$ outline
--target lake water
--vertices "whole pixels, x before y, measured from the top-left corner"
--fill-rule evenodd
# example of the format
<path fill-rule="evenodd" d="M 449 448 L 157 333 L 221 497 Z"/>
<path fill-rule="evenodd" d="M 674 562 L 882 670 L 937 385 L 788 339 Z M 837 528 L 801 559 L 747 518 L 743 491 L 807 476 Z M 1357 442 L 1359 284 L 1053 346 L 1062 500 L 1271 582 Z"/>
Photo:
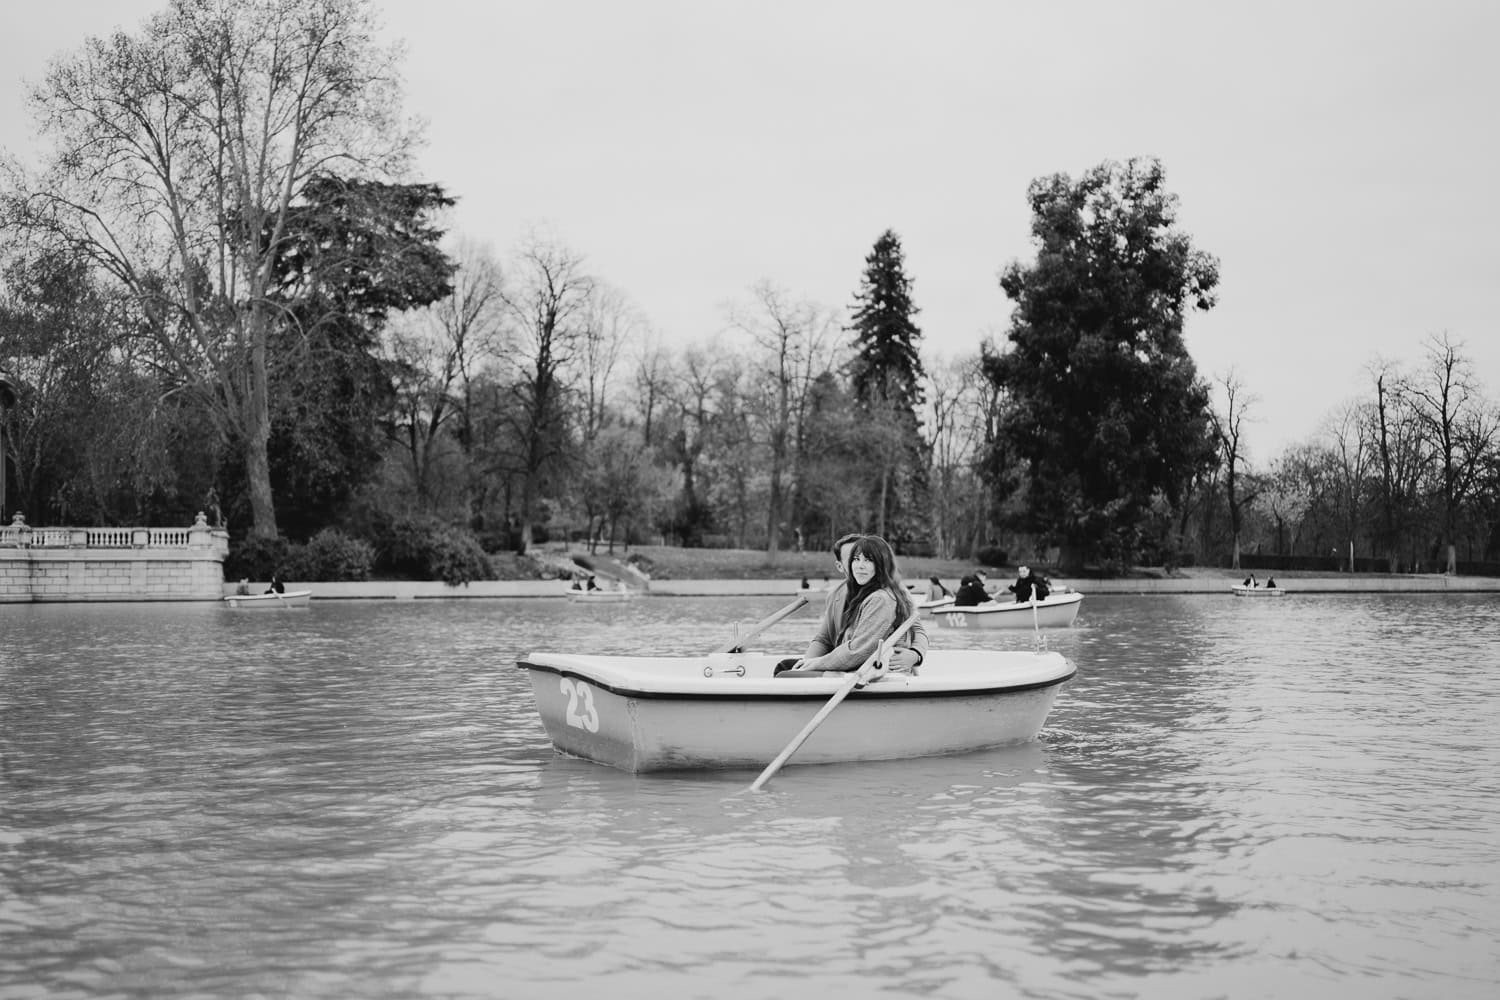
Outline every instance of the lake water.
<path fill-rule="evenodd" d="M 1076 627 L 1045 634 L 1078 668 L 1037 743 L 951 758 L 783 769 L 762 793 L 742 795 L 754 772 L 635 776 L 553 754 L 515 660 L 531 650 L 702 652 L 781 606 L 778 599 L 679 598 L 580 608 L 555 600 L 321 603 L 305 611 L 249 612 L 204 605 L 0 606 L 0 998 L 233 997 L 797 998 L 864 997 L 1497 997 L 1500 976 L 1500 599 L 1488 595 L 1310 596 L 1241 601 L 1226 595 L 1087 598 Z M 1030 648 L 1032 634 L 931 630 L 934 643 Z M 796 652 L 814 625 L 806 610 L 753 645 Z"/>

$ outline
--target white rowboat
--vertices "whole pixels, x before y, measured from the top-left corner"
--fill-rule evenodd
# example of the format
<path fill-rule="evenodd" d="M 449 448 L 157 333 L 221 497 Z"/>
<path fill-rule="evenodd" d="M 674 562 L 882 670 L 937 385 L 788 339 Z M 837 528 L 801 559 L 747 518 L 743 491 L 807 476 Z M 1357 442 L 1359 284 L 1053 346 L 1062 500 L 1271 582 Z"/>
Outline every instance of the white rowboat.
<path fill-rule="evenodd" d="M 568 600 L 579 603 L 618 603 L 628 601 L 631 596 L 631 592 L 627 590 L 574 590 L 570 589 L 566 591 Z"/>
<path fill-rule="evenodd" d="M 231 608 L 274 610 L 293 608 L 305 608 L 309 606 L 311 595 L 311 590 L 300 590 L 298 591 L 289 591 L 279 594 L 272 593 L 266 594 L 234 595 L 224 596 L 223 601 Z"/>
<path fill-rule="evenodd" d="M 1238 597 L 1279 597 L 1285 593 L 1281 587 L 1248 587 L 1242 584 L 1231 585 L 1231 592 Z"/>
<path fill-rule="evenodd" d="M 924 599 L 916 601 L 915 606 L 922 618 L 929 618 L 935 613 L 952 605 L 955 599 L 951 594 L 936 599 L 928 600 Z"/>
<path fill-rule="evenodd" d="M 932 616 L 946 627 L 990 629 L 1029 629 L 1035 627 L 1070 627 L 1076 618 L 1084 595 L 1075 591 L 1050 595 L 1044 600 L 1032 602 L 988 602 L 971 606 L 946 606 L 932 610 Z"/>
<path fill-rule="evenodd" d="M 577 655 L 536 652 L 516 664 L 528 673 L 543 724 L 556 750 L 631 772 L 765 767 L 840 689 L 847 676 L 832 675 L 797 679 L 773 678 L 773 666 L 784 657 L 760 653 L 723 653 L 683 657 Z M 788 764 L 866 761 L 953 754 L 1030 741 L 1041 730 L 1061 685 L 1073 677 L 1076 669 L 1060 654 L 985 650 L 932 650 L 916 674 L 884 674 L 849 694 L 796 752 Z"/>

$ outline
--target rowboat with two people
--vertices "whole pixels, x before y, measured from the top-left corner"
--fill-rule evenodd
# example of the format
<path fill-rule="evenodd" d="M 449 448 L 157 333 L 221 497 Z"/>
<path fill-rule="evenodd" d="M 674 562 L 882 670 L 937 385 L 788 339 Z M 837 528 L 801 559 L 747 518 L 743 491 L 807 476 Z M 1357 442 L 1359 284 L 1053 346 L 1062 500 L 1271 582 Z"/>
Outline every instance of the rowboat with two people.
<path fill-rule="evenodd" d="M 1073 626 L 1084 595 L 1076 590 L 1063 593 L 1054 593 L 1041 600 L 1017 601 L 990 601 L 974 605 L 963 606 L 952 604 L 933 608 L 930 615 L 942 625 L 949 628 L 991 629 L 1063 628 Z"/>
<path fill-rule="evenodd" d="M 537 651 L 516 662 L 527 673 L 544 728 L 557 751 L 632 772 L 765 767 L 761 780 L 795 748 L 790 762 L 800 764 L 869 761 L 958 754 L 1036 739 L 1062 685 L 1076 674 L 1071 662 L 1056 652 L 931 649 L 914 673 L 891 673 L 883 668 L 898 635 L 916 619 L 915 615 L 850 676 L 819 676 L 791 681 L 773 675 L 785 652 L 746 652 L 748 639 L 808 603 L 803 596 L 757 625 L 743 638 L 704 654 L 684 656 L 621 656 Z"/>
<path fill-rule="evenodd" d="M 244 609 L 279 610 L 295 608 L 308 608 L 312 593 L 310 589 L 280 592 L 270 592 L 259 594 L 234 594 L 223 597 L 223 601 L 229 608 Z"/>
<path fill-rule="evenodd" d="M 629 601 L 633 593 L 622 585 L 616 589 L 584 589 L 570 588 L 565 592 L 569 601 L 582 604 L 621 603 Z"/>
<path fill-rule="evenodd" d="M 1252 572 L 1242 583 L 1232 585 L 1230 589 L 1235 597 L 1278 597 L 1283 595 L 1283 590 L 1278 586 L 1273 578 L 1269 578 L 1263 586 L 1256 577 Z"/>

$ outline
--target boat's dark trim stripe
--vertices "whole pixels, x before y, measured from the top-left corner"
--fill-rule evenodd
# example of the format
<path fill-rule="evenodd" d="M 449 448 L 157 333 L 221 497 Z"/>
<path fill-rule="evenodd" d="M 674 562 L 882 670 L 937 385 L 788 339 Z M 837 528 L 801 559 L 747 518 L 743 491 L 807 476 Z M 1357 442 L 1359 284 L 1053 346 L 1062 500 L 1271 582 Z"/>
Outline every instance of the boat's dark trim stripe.
<path fill-rule="evenodd" d="M 517 667 L 583 680 L 596 687 L 622 697 L 661 700 L 737 701 L 748 700 L 802 700 L 827 702 L 832 692 L 805 693 L 789 690 L 785 693 L 751 692 L 700 693 L 694 692 L 657 692 L 626 688 L 602 682 L 586 673 L 545 664 L 536 664 L 517 660 Z M 1075 670 L 1061 677 L 1032 683 L 960 690 L 920 691 L 881 689 L 878 685 L 857 689 L 849 694 L 849 698 L 881 699 L 969 697 L 1001 693 L 1016 693 L 1059 685 L 1072 679 L 1077 674 Z M 789 688 L 796 685 L 798 681 L 783 681 Z"/>

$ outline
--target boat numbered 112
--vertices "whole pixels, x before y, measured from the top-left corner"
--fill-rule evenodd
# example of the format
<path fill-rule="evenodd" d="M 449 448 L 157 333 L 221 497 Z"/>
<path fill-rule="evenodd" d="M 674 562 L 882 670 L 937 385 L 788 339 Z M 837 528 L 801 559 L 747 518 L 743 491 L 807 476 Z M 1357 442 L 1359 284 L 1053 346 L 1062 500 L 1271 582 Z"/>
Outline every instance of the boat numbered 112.
<path fill-rule="evenodd" d="M 943 626 L 952 628 L 1005 629 L 1027 629 L 1037 627 L 1068 627 L 1072 625 L 1078 613 L 1083 597 L 1081 593 L 1074 591 L 1052 595 L 1040 601 L 1012 602 L 990 602 L 969 606 L 950 605 L 934 608 L 930 614 Z"/>

